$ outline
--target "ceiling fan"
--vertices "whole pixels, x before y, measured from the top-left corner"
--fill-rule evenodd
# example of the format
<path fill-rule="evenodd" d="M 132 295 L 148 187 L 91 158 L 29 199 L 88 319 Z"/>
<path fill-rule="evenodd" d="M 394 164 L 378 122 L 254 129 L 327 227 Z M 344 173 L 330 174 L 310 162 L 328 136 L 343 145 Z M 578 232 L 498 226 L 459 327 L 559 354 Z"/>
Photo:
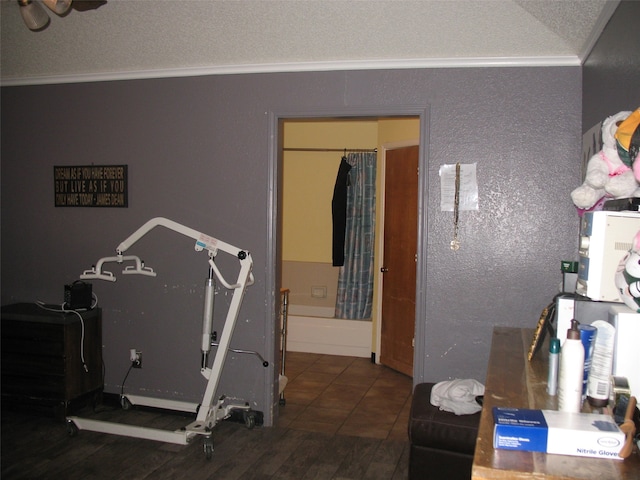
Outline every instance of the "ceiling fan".
<path fill-rule="evenodd" d="M 19 5 L 21 14 L 26 26 L 33 31 L 39 31 L 43 30 L 49 25 L 50 19 L 42 5 L 34 0 L 17 0 Z M 105 0 L 42 0 L 42 3 L 59 16 L 64 16 L 68 14 L 70 9 L 81 11 L 91 10 L 96 9 L 108 2 Z"/>

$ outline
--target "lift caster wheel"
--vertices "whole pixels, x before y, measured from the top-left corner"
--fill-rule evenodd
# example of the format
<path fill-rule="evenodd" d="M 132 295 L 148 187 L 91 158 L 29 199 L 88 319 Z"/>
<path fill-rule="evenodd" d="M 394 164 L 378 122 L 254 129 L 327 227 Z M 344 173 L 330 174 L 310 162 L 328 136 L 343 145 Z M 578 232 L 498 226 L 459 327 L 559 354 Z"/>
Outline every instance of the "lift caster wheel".
<path fill-rule="evenodd" d="M 252 412 L 245 412 L 244 415 L 244 420 L 246 428 L 250 430 L 254 428 L 256 424 L 255 414 Z"/>
<path fill-rule="evenodd" d="M 211 459 L 213 455 L 214 448 L 213 439 L 209 437 L 204 439 L 203 445 L 205 456 L 207 460 L 211 460 Z"/>
<path fill-rule="evenodd" d="M 67 420 L 67 424 L 66 425 L 67 429 L 67 433 L 70 437 L 74 437 L 78 435 L 79 430 L 76 424 L 71 420 Z"/>

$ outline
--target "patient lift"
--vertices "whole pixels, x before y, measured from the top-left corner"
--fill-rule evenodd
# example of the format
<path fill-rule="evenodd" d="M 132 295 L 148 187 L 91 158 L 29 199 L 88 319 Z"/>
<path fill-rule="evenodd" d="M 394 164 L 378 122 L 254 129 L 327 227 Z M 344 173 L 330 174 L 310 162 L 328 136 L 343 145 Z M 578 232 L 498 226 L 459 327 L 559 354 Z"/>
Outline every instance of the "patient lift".
<path fill-rule="evenodd" d="M 71 416 L 66 418 L 69 435 L 74 436 L 81 430 L 86 430 L 185 445 L 190 443 L 197 435 L 204 436 L 204 450 L 207 460 L 211 458 L 213 451 L 212 429 L 221 421 L 229 417 L 235 412 L 241 412 L 247 428 L 254 428 L 257 412 L 252 411 L 247 403 L 235 404 L 222 396 L 214 399 L 228 351 L 254 354 L 261 360 L 265 368 L 269 365 L 257 352 L 230 349 L 230 342 L 246 288 L 254 283 L 250 253 L 168 219 L 158 217 L 149 220 L 119 245 L 116 250 L 116 256 L 100 258 L 94 267 L 83 272 L 80 279 L 97 279 L 115 282 L 117 278 L 110 272 L 103 270 L 104 264 L 130 262 L 134 264 L 125 267 L 122 273 L 156 276 L 155 272 L 134 255 L 123 255 L 130 247 L 157 226 L 162 226 L 195 240 L 195 251 L 208 251 L 209 275 L 205 287 L 201 350 L 202 356 L 200 372 L 207 380 L 206 388 L 200 406 L 184 402 L 135 396 L 131 395 L 121 398 L 123 408 L 136 404 L 168 409 L 197 413 L 195 421 L 176 431 L 171 431 L 95 420 Z M 213 305 L 214 300 L 214 274 L 219 282 L 233 293 L 219 342 L 212 340 Z M 237 258 L 241 265 L 236 283 L 229 283 L 223 276 L 214 261 L 219 250 Z M 217 347 L 212 366 L 208 367 L 208 358 L 212 345 Z"/>

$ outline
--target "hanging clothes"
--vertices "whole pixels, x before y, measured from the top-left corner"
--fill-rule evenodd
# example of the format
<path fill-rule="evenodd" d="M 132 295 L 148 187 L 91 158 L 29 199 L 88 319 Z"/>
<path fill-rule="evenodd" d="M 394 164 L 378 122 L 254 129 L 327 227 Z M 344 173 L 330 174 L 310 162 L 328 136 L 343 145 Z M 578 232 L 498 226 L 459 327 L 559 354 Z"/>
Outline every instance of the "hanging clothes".
<path fill-rule="evenodd" d="M 346 157 L 342 156 L 334 188 L 332 203 L 333 233 L 333 239 L 332 252 L 333 266 L 344 266 L 344 255 L 347 209 L 347 194 L 349 183 L 349 173 L 352 167 L 348 162 Z"/>

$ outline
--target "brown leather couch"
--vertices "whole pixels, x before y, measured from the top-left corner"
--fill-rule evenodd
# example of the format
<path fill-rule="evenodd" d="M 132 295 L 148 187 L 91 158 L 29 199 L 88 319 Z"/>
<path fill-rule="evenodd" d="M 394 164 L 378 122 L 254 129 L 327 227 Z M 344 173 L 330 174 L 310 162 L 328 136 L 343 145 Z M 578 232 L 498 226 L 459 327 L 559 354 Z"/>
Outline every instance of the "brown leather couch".
<path fill-rule="evenodd" d="M 480 412 L 470 415 L 457 415 L 441 410 L 430 403 L 431 388 L 436 384 L 430 383 L 417 384 L 414 390 L 409 422 L 410 453 L 409 468 L 409 480 L 415 480 L 445 480 L 470 479 L 475 446 L 480 419 Z"/>

